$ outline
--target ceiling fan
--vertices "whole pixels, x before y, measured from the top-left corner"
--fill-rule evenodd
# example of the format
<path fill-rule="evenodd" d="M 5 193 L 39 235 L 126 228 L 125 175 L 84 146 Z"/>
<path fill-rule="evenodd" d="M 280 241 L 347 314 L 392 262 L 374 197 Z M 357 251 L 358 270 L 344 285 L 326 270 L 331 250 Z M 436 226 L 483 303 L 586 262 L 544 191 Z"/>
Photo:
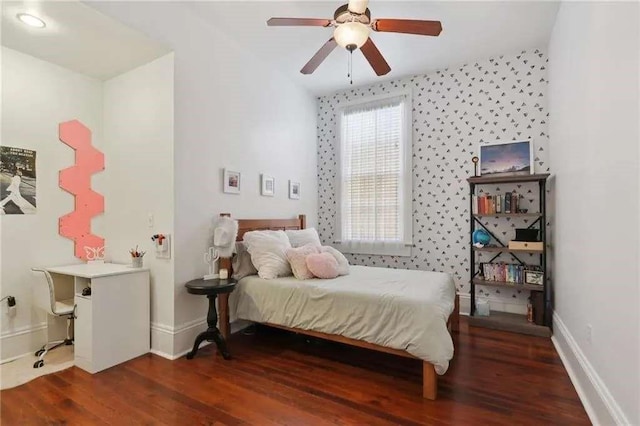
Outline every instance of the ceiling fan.
<path fill-rule="evenodd" d="M 335 11 L 333 20 L 327 19 L 301 18 L 272 18 L 267 21 L 267 26 L 308 26 L 335 27 L 333 35 L 318 51 L 301 70 L 302 74 L 312 74 L 338 44 L 352 53 L 359 48 L 378 76 L 387 74 L 391 69 L 379 50 L 369 36 L 371 30 L 379 32 L 390 32 L 434 36 L 438 36 L 442 30 L 441 22 L 436 21 L 397 19 L 372 19 L 368 5 L 368 0 L 349 0 L 349 3 L 341 6 Z"/>

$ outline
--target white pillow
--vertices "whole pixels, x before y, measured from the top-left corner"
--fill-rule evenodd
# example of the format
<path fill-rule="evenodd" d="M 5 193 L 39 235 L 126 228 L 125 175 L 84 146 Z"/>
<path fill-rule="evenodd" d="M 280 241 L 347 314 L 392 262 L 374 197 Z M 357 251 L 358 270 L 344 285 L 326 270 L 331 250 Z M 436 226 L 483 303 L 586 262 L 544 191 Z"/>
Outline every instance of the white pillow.
<path fill-rule="evenodd" d="M 282 276 L 290 276 L 292 272 L 285 253 L 287 249 L 292 247 L 284 231 L 276 231 L 266 230 L 264 231 L 251 231 L 244 234 L 243 238 L 243 242 L 247 250 L 251 256 L 251 261 L 257 270 L 260 277 L 264 279 L 273 279 Z"/>
<path fill-rule="evenodd" d="M 236 242 L 236 254 L 232 258 L 232 267 L 233 273 L 232 278 L 239 280 L 247 276 L 253 275 L 257 275 L 257 270 L 253 264 L 251 260 L 251 255 L 247 251 L 244 243 L 240 242 Z"/>
<path fill-rule="evenodd" d="M 348 275 L 350 271 L 349 268 L 349 263 L 346 257 L 339 251 L 333 247 L 329 246 L 323 246 L 320 248 L 320 252 L 326 252 L 331 254 L 336 260 L 338 264 L 338 275 Z"/>
<path fill-rule="evenodd" d="M 301 230 L 289 230 L 285 231 L 288 238 L 293 248 L 297 248 L 306 245 L 311 244 L 317 247 L 321 247 L 321 244 L 318 233 L 315 228 L 308 228 Z"/>

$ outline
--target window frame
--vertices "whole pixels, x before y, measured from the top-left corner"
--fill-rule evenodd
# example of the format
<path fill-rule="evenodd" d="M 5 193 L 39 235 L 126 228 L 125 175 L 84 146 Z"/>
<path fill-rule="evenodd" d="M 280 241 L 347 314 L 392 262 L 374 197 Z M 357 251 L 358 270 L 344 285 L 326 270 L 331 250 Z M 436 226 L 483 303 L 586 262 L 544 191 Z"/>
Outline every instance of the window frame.
<path fill-rule="evenodd" d="M 337 198 L 336 203 L 337 210 L 335 227 L 336 231 L 334 245 L 341 251 L 346 253 L 361 254 L 411 256 L 411 249 L 413 245 L 413 201 L 412 168 L 413 146 L 412 117 L 412 90 L 400 90 L 345 103 L 336 112 L 337 116 L 336 125 L 337 154 L 335 184 Z M 344 134 L 342 126 L 343 116 L 346 110 L 354 107 L 373 106 L 386 103 L 391 99 L 402 97 L 403 111 L 401 130 L 401 165 L 402 175 L 400 181 L 402 187 L 401 191 L 400 214 L 402 225 L 402 240 L 397 242 L 379 241 L 343 241 L 343 169 L 342 165 L 343 157 L 343 138 Z"/>

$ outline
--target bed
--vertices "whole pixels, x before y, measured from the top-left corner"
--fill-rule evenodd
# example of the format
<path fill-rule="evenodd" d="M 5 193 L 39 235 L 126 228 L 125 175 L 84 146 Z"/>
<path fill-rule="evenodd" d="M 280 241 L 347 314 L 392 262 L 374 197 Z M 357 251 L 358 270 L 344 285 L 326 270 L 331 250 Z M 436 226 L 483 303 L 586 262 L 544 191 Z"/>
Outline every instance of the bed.
<path fill-rule="evenodd" d="M 229 333 L 229 308 L 233 311 L 235 317 L 307 335 L 410 358 L 420 359 L 423 363 L 423 398 L 434 400 L 437 395 L 437 375 L 445 373 L 454 350 L 450 333 L 458 328 L 459 304 L 452 278 L 444 273 L 359 266 L 352 266 L 349 275 L 327 280 L 314 279 L 301 281 L 291 277 L 283 277 L 271 280 L 265 280 L 256 276 L 245 277 L 239 281 L 229 303 L 229 297 L 220 299 L 221 332 L 227 338 Z M 254 230 L 288 230 L 305 228 L 305 216 L 292 219 L 238 220 L 239 228 L 237 240 L 242 241 L 244 233 Z M 231 268 L 230 259 L 223 259 L 221 267 Z"/>

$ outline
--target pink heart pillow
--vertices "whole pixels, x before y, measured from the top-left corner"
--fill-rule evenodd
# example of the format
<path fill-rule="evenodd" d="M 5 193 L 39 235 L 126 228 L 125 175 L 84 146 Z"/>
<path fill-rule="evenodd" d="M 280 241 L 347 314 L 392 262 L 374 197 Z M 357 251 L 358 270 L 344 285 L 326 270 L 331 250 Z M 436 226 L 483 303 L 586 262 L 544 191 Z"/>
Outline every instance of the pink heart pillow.
<path fill-rule="evenodd" d="M 285 253 L 288 260 L 291 266 L 292 272 L 297 279 L 302 280 L 314 278 L 314 274 L 309 270 L 306 264 L 306 257 L 311 254 L 318 253 L 318 248 L 312 244 L 309 244 L 296 248 L 287 249 Z"/>
<path fill-rule="evenodd" d="M 339 275 L 338 270 L 338 263 L 333 255 L 326 253 L 321 253 L 309 254 L 306 258 L 306 265 L 310 272 L 315 276 L 322 279 L 330 279 L 335 278 Z"/>

